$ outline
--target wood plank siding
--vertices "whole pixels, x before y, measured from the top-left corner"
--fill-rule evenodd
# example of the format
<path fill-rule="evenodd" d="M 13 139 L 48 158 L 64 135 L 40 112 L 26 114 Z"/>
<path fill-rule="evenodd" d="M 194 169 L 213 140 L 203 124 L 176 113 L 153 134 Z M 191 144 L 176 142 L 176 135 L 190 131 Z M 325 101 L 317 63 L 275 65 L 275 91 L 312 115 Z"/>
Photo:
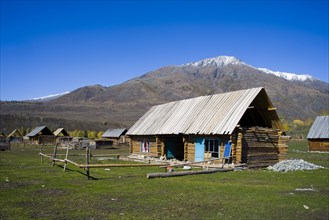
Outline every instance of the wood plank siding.
<path fill-rule="evenodd" d="M 281 137 L 281 133 L 275 130 L 266 128 L 261 128 L 257 127 L 255 128 L 250 128 L 242 130 L 242 155 L 241 162 L 246 164 L 250 167 L 265 167 L 277 163 L 278 161 L 286 158 L 287 147 L 286 143 L 288 139 Z"/>
<path fill-rule="evenodd" d="M 308 142 L 309 146 L 309 150 L 312 151 L 329 151 L 329 139 L 309 139 Z"/>

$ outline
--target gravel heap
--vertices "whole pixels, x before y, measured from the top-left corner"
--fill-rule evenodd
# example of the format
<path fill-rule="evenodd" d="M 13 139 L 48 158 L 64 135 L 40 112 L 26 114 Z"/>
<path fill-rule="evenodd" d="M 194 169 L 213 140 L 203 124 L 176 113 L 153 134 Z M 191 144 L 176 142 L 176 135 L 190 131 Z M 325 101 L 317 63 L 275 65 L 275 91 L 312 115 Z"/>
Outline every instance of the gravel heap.
<path fill-rule="evenodd" d="M 279 172 L 283 172 L 301 170 L 313 170 L 321 168 L 325 168 L 305 161 L 301 159 L 291 159 L 289 160 L 285 160 L 281 161 L 276 164 L 272 166 L 269 166 L 267 169 Z"/>

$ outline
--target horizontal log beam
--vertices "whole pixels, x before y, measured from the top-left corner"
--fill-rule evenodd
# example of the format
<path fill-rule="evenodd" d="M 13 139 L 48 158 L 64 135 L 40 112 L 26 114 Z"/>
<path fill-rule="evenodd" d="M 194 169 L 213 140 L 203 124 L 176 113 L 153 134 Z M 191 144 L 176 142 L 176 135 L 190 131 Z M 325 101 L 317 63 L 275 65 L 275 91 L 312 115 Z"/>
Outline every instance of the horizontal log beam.
<path fill-rule="evenodd" d="M 225 172 L 232 171 L 235 169 L 231 168 L 229 169 L 213 169 L 209 170 L 189 171 L 175 172 L 157 173 L 148 173 L 147 175 L 147 179 L 156 178 L 163 178 L 170 177 L 181 176 L 192 175 L 203 174 L 207 174 L 219 172 Z"/>
<path fill-rule="evenodd" d="M 81 164 L 80 163 L 79 168 L 94 168 L 111 167 L 142 167 L 157 166 L 161 166 L 165 164 L 85 164 L 87 165 L 83 164 Z"/>
<path fill-rule="evenodd" d="M 175 167 L 179 167 L 187 165 L 191 165 L 195 164 L 204 163 L 210 162 L 218 160 L 222 160 L 222 158 L 216 158 L 214 159 L 202 161 L 191 162 L 179 164 L 171 164 L 168 166 Z M 167 166 L 160 166 L 160 168 L 164 168 Z"/>

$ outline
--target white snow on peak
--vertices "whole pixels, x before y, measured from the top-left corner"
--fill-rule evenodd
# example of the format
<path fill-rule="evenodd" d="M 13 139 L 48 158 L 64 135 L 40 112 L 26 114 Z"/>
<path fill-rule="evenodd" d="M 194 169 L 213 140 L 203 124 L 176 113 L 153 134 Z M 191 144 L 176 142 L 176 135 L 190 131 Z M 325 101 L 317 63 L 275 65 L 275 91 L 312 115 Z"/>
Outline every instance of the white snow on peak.
<path fill-rule="evenodd" d="M 306 81 L 308 79 L 313 81 L 316 79 L 312 76 L 307 74 L 296 75 L 298 74 L 293 73 L 281 72 L 277 71 L 273 71 L 266 68 L 256 68 L 259 70 L 265 73 L 275 75 L 282 78 L 293 81 Z"/>
<path fill-rule="evenodd" d="M 312 76 L 307 74 L 303 74 L 299 75 L 299 74 L 276 71 L 273 71 L 266 68 L 257 68 L 246 63 L 233 56 L 219 56 L 217 57 L 204 59 L 196 62 L 192 62 L 181 65 L 182 66 L 188 66 L 205 67 L 212 66 L 223 67 L 229 65 L 229 64 L 234 65 L 241 65 L 248 66 L 255 69 L 259 70 L 267 74 L 271 74 L 287 80 L 296 81 L 304 81 L 308 80 L 308 79 L 312 81 L 317 80 L 316 78 Z"/>
<path fill-rule="evenodd" d="M 230 64 L 233 65 L 247 65 L 247 64 L 236 58 L 232 56 L 219 56 L 217 57 L 204 59 L 196 62 L 192 62 L 181 65 L 184 66 L 199 66 L 203 67 L 212 66 L 217 66 L 222 67 Z"/>
<path fill-rule="evenodd" d="M 54 99 L 67 94 L 71 92 L 68 91 L 66 92 L 62 92 L 64 93 L 50 95 L 37 98 L 33 98 L 29 100 L 33 101 L 45 101 Z"/>

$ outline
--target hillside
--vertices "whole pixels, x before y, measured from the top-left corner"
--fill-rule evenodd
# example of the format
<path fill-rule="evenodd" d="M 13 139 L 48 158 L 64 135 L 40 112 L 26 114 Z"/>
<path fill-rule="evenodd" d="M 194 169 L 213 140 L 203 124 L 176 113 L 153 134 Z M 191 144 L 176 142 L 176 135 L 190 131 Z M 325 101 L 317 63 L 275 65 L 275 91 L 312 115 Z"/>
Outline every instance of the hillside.
<path fill-rule="evenodd" d="M 329 92 L 328 84 L 307 75 L 297 75 L 289 73 L 274 72 L 266 69 L 255 68 L 233 57 L 217 57 L 178 66 L 168 66 L 155 70 L 116 86 L 106 87 L 99 85 L 83 87 L 52 100 L 44 102 L 1 102 L 1 128 L 11 129 L 22 126 L 31 127 L 47 123 L 51 128 L 64 127 L 69 130 L 80 129 L 101 130 L 110 127 L 129 127 L 152 106 L 158 104 L 176 100 L 255 87 L 264 87 L 277 110 L 279 115 L 289 120 L 313 118 L 322 111 L 328 110 Z"/>

